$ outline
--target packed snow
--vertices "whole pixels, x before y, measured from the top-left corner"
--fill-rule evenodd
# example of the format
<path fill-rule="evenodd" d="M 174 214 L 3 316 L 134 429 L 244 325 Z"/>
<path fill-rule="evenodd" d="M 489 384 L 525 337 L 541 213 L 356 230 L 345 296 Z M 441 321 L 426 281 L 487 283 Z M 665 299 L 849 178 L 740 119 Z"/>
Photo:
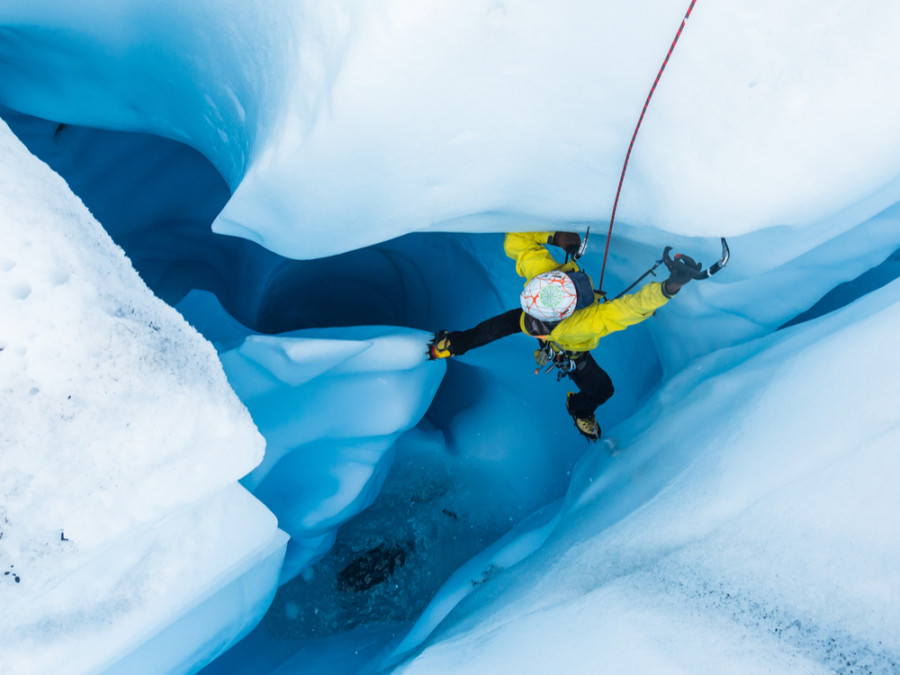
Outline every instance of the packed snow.
<path fill-rule="evenodd" d="M 230 387 L 213 348 L 172 309 L 153 296 L 109 237 L 57 175 L 37 161 L 3 124 L 0 128 L 3 230 L 0 360 L 4 381 L 0 523 L 1 591 L 3 601 L 0 673 L 91 671 L 112 667 L 140 647 L 157 652 L 160 668 L 183 669 L 222 650 L 213 639 L 219 633 L 237 635 L 257 621 L 272 598 L 286 539 L 272 514 L 236 483 L 263 458 L 264 440 Z M 165 628 L 184 620 L 215 593 L 221 594 L 218 616 L 191 630 L 192 640 L 172 641 Z"/>
<path fill-rule="evenodd" d="M 466 327 L 515 305 L 522 281 L 502 252 L 503 231 L 592 229 L 584 266 L 598 281 L 615 187 L 635 122 L 688 3 L 575 1 L 548 8 L 517 0 L 330 2 L 177 2 L 18 0 L 0 7 L 0 118 L 0 191 L 0 366 L 4 380 L 0 520 L 0 673 L 99 672 L 313 673 L 680 672 L 897 672 L 900 668 L 900 497 L 891 480 L 900 470 L 896 332 L 900 325 L 900 92 L 890 85 L 900 58 L 900 6 L 832 1 L 697 3 L 650 105 L 629 164 L 610 249 L 605 289 L 615 295 L 654 263 L 666 244 L 712 264 L 726 235 L 733 259 L 715 278 L 689 284 L 650 320 L 604 340 L 594 354 L 616 383 L 616 396 L 597 413 L 605 438 L 589 445 L 576 433 L 562 403 L 571 384 L 533 373 L 533 340 L 517 335 L 445 363 L 424 359 L 430 331 Z"/>

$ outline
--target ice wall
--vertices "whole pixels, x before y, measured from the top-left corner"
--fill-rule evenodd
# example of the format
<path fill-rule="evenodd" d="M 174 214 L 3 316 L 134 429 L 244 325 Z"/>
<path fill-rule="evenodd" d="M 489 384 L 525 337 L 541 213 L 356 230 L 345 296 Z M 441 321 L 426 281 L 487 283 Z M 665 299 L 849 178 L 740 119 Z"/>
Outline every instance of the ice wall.
<path fill-rule="evenodd" d="M 304 280 L 334 271 L 336 260 L 320 258 L 412 232 L 443 231 L 478 233 L 594 226 L 595 246 L 583 262 L 595 274 L 601 263 L 599 244 L 633 122 L 685 8 L 655 0 L 624 4 L 574 2 L 551 10 L 511 1 L 339 3 L 129 2 L 65 4 L 43 0 L 0 8 L 0 103 L 54 122 L 144 132 L 184 141 L 210 160 L 234 192 L 214 226 L 295 258 L 318 258 L 311 266 L 291 267 L 257 252 L 245 257 L 224 246 L 212 255 L 200 237 L 189 239 L 209 270 L 188 280 L 189 261 L 159 283 L 178 300 L 190 284 L 224 290 L 222 301 L 275 332 L 298 327 L 279 323 Z M 610 259 L 612 293 L 648 267 L 667 242 L 708 262 L 718 256 L 718 236 L 729 235 L 734 255 L 726 274 L 689 288 L 625 342 L 605 341 L 601 354 L 617 381 L 637 381 L 601 414 L 609 432 L 659 384 L 703 374 L 723 349 L 749 349 L 839 285 L 872 268 L 898 249 L 898 92 L 889 85 L 900 48 L 894 39 L 900 11 L 887 2 L 861 10 L 838 0 L 784 4 L 766 0 L 747 7 L 699 4 L 653 101 L 630 164 Z M 500 375 L 524 367 L 509 349 L 470 356 L 451 368 L 429 420 L 451 441 L 445 447 L 500 481 L 503 494 L 530 506 L 557 492 L 567 463 L 583 451 L 560 440 L 564 413 L 550 393 L 533 393 L 519 376 Z M 467 237 L 435 276 L 425 275 L 449 239 L 415 236 L 342 258 L 356 262 L 334 297 L 345 300 L 357 285 L 376 290 L 352 307 L 354 317 L 374 308 L 418 328 L 459 327 L 501 308 L 519 284 L 497 253 Z M 505 541 L 451 583 L 401 650 L 414 647 L 465 592 L 491 581 L 496 573 L 539 546 L 565 511 L 546 511 L 525 524 L 530 538 Z M 668 418 L 666 408 L 678 402 L 678 388 L 665 390 L 620 432 L 637 440 L 636 425 L 664 435 L 665 422 L 694 432 L 700 418 Z M 621 480 L 635 486 L 608 494 L 636 506 L 665 489 L 665 478 L 638 479 L 651 468 L 625 460 Z M 289 317 L 353 324 L 329 299 Z M 751 390 L 742 377 L 713 379 L 699 409 L 718 411 L 717 388 Z M 581 546 L 577 515 L 557 531 L 557 540 Z M 124 152 L 112 169 L 131 174 L 146 156 Z M 109 188 L 101 200 L 110 211 L 129 207 L 129 198 Z M 609 480 L 602 456 L 591 455 L 602 467 L 581 468 L 589 480 Z M 811 414 L 783 422 L 788 430 L 818 424 Z M 749 367 L 774 378 L 780 367 L 751 359 Z M 266 279 L 244 286 L 235 281 L 237 270 Z M 675 464 L 691 457 L 664 438 Z M 14 279 L 11 297 L 28 297 L 29 290 Z M 871 474 L 891 473 L 891 464 L 875 462 Z M 65 126 L 53 130 L 54 143 L 69 135 Z M 189 185 L 184 164 L 172 173 Z M 800 350 L 777 352 L 791 361 Z M 515 346 L 528 362 L 531 349 Z M 422 264 L 414 255 L 430 246 Z"/>
<path fill-rule="evenodd" d="M 900 366 L 894 343 L 900 320 L 900 282 L 895 282 L 838 312 L 774 334 L 741 347 L 709 354 L 664 385 L 652 400 L 616 431 L 618 447 L 612 457 L 604 448 L 592 448 L 578 463 L 568 495 L 552 518 L 536 519 L 460 570 L 438 595 L 400 649 L 413 645 L 469 593 L 423 651 L 397 673 L 581 672 L 771 672 L 892 673 L 900 667 L 898 580 L 900 500 L 890 477 L 897 473 L 900 432 L 896 378 L 883 376 Z"/>
<path fill-rule="evenodd" d="M 420 6 L 397 0 L 365 4 L 197 2 L 190 5 L 131 0 L 110 13 L 104 1 L 81 3 L 77 10 L 55 0 L 7 4 L 0 14 L 3 56 L 0 101 L 15 109 L 62 122 L 150 132 L 184 141 L 211 159 L 235 193 L 215 225 L 219 231 L 243 235 L 291 257 L 310 258 L 353 249 L 414 230 L 501 231 L 551 223 L 603 220 L 609 212 L 627 138 L 685 8 L 656 0 L 620 5 L 577 1 L 552 10 L 523 3 L 476 0 Z M 779 1 L 767 0 L 745 7 L 714 5 L 698 7 L 658 90 L 635 151 L 619 214 L 622 222 L 690 236 L 735 236 L 777 226 L 806 229 L 803 237 L 788 237 L 764 269 L 798 256 L 898 200 L 896 89 L 875 84 L 890 81 L 899 48 L 886 27 L 898 25 L 897 8 L 884 2 L 861 13 L 839 1 L 802 0 L 786 12 Z"/>
<path fill-rule="evenodd" d="M 274 517 L 235 482 L 261 461 L 264 444 L 248 414 L 229 386 L 213 349 L 177 313 L 150 294 L 124 256 L 59 177 L 30 155 L 4 124 L 0 125 L 2 240 L 0 259 L 0 363 L 4 420 L 0 441 L 4 461 L 0 476 L 0 549 L 2 613 L 0 620 L 0 673 L 93 672 L 109 668 L 130 672 L 184 672 L 212 658 L 258 622 L 275 591 L 286 539 Z M 135 670 L 126 665 L 138 650 L 142 655 Z M 191 624 L 190 631 L 170 627 Z"/>
<path fill-rule="evenodd" d="M 148 132 L 182 140 L 210 159 L 235 193 L 215 222 L 217 231 L 238 234 L 291 257 L 311 258 L 354 249 L 412 231 L 490 232 L 595 225 L 595 236 L 604 229 L 632 126 L 685 8 L 654 0 L 622 5 L 570 3 L 551 12 L 522 3 L 479 0 L 414 7 L 399 0 L 367 4 L 321 3 L 195 3 L 188 9 L 140 0 L 119 4 L 112 15 L 102 2 L 81 3 L 77 12 L 49 0 L 0 9 L 0 47 L 7 56 L 0 81 L 0 103 L 62 123 Z M 855 278 L 897 249 L 891 220 L 852 231 L 898 201 L 897 91 L 874 83 L 890 80 L 898 48 L 883 27 L 900 24 L 895 7 L 885 3 L 858 13 L 836 1 L 795 3 L 788 14 L 773 0 L 747 7 L 698 6 L 654 97 L 633 154 L 620 205 L 610 268 L 625 284 L 644 270 L 667 242 L 709 261 L 718 256 L 717 236 L 734 237 L 735 250 L 726 289 L 712 283 L 665 328 L 718 320 L 727 306 L 730 323 L 664 358 L 673 372 L 701 353 L 754 337 L 802 312 L 837 284 Z M 760 303 L 759 284 L 780 289 Z M 600 261 L 585 260 L 595 273 Z"/>
<path fill-rule="evenodd" d="M 274 336 L 248 336 L 239 346 L 220 355 L 232 385 L 267 438 L 267 451 L 263 461 L 242 483 L 274 511 L 282 528 L 292 537 L 282 579 L 284 583 L 320 559 L 333 545 L 338 527 L 373 503 L 390 469 L 396 440 L 420 421 L 430 404 L 446 370 L 446 363 L 428 361 L 424 350 L 428 334 L 389 327 L 355 327 L 337 331 L 302 331 Z"/>

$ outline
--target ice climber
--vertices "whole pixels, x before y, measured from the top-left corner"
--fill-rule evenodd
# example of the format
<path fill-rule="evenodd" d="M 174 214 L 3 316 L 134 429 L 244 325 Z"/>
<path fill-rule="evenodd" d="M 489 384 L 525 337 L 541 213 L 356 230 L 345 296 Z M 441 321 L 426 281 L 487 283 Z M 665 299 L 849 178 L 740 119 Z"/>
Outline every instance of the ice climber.
<path fill-rule="evenodd" d="M 560 265 L 545 246 L 554 244 L 574 256 L 581 243 L 580 235 L 572 232 L 507 233 L 504 243 L 505 254 L 516 260 L 516 272 L 527 280 L 520 298 L 521 309 L 510 310 L 463 331 L 438 331 L 429 346 L 429 358 L 440 359 L 461 355 L 471 350 L 520 331 L 539 340 L 540 348 L 534 353 L 539 367 L 552 363 L 573 380 L 579 391 L 567 395 L 566 406 L 579 432 L 591 440 L 599 439 L 601 430 L 595 418 L 595 410 L 612 396 L 614 388 L 610 377 L 596 362 L 590 353 L 607 334 L 627 328 L 650 317 L 694 277 L 700 265 L 687 256 L 676 256 L 674 261 L 664 255 L 671 274 L 666 281 L 649 283 L 635 293 L 602 303 L 591 280 L 572 258 Z"/>

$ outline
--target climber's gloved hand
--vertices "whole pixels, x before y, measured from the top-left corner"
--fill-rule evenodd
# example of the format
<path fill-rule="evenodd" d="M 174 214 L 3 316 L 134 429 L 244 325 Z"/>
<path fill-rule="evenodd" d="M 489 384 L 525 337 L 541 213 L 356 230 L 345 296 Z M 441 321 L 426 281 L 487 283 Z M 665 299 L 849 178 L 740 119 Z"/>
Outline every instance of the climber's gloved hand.
<path fill-rule="evenodd" d="M 673 259 L 667 255 L 668 249 L 663 257 L 670 272 L 670 277 L 663 283 L 663 289 L 666 295 L 670 297 L 679 291 L 681 287 L 693 279 L 701 270 L 702 265 L 686 255 L 680 254 L 676 254 Z"/>
<path fill-rule="evenodd" d="M 581 239 L 579 234 L 574 232 L 555 232 L 548 238 L 548 244 L 557 246 L 563 249 L 570 255 L 575 255 L 579 250 L 581 243 Z"/>

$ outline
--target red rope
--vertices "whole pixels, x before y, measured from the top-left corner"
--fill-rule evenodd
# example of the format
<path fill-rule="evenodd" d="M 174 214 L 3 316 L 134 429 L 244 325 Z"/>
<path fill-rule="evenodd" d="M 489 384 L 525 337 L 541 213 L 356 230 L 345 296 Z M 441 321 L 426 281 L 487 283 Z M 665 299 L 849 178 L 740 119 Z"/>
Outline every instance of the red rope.
<path fill-rule="evenodd" d="M 671 56 L 695 4 L 696 0 L 691 0 L 690 4 L 659 71 L 651 88 L 643 107 L 628 148 L 622 170 L 613 206 L 604 255 L 599 287 L 602 291 L 605 271 L 613 226 L 617 207 L 628 163 L 637 135 L 653 94 L 659 82 L 663 72 Z"/>

